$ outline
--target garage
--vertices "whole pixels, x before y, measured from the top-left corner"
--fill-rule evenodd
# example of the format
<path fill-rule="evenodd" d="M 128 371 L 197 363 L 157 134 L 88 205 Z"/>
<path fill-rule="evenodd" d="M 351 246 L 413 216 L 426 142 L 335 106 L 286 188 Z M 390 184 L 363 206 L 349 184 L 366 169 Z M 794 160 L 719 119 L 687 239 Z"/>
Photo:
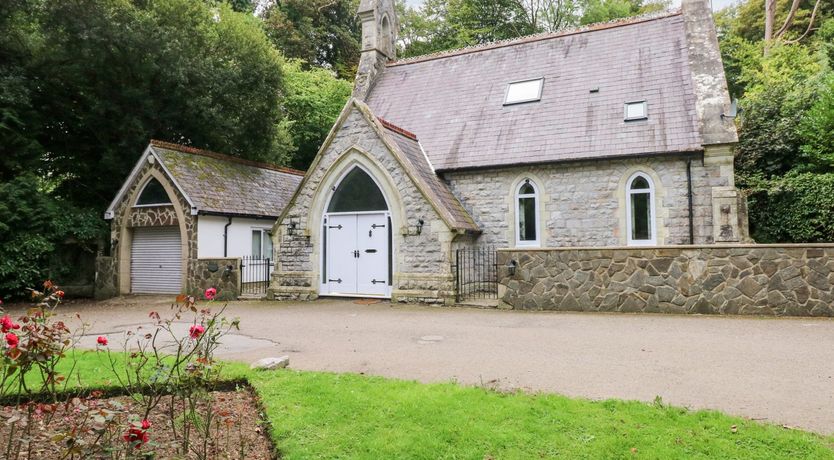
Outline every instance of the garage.
<path fill-rule="evenodd" d="M 157 294 L 164 293 L 179 294 L 182 290 L 182 252 L 180 232 L 178 227 L 150 227 L 134 229 L 131 253 L 131 292 L 135 294 Z"/>

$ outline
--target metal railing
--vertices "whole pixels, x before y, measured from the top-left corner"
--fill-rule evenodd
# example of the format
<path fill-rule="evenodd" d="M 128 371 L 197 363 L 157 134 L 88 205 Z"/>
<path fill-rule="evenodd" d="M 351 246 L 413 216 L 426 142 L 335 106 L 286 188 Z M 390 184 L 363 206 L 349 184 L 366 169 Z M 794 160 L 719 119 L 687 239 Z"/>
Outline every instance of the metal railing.
<path fill-rule="evenodd" d="M 498 275 L 497 252 L 494 247 L 480 247 L 482 248 L 460 249 L 455 250 L 455 261 L 452 267 L 455 278 L 455 290 L 456 302 L 475 299 L 498 299 Z"/>
<path fill-rule="evenodd" d="M 266 294 L 268 288 L 270 283 L 271 274 L 275 263 L 270 259 L 251 256 L 245 256 L 241 258 L 241 295 L 257 295 Z"/>

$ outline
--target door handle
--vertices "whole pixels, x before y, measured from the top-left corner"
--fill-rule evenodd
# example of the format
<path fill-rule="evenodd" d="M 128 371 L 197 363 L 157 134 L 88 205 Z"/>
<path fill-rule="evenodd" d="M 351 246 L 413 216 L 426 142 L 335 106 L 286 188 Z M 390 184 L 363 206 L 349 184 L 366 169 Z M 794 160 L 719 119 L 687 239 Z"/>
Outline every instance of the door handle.
<path fill-rule="evenodd" d="M 365 253 L 373 254 L 378 252 L 377 249 L 367 249 L 366 248 Z"/>

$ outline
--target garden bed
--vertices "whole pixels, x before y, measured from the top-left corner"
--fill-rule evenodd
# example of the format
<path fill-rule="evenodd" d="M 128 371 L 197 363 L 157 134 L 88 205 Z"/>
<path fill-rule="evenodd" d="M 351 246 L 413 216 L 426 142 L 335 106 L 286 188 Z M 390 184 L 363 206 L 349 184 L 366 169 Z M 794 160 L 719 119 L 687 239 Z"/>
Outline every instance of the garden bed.
<path fill-rule="evenodd" d="M 210 409 L 214 415 L 212 433 L 219 434 L 204 439 L 196 433 L 191 433 L 189 452 L 183 454 L 182 417 L 187 411 L 182 402 L 172 403 L 172 398 L 164 398 L 148 416 L 149 428 L 143 431 L 140 421 L 133 438 L 136 442 L 132 445 L 129 433 L 123 429 L 109 432 L 93 418 L 115 413 L 121 422 L 117 426 L 124 427 L 129 419 L 141 420 L 141 408 L 130 396 L 102 397 L 95 391 L 85 398 L 77 397 L 64 404 L 35 403 L 33 421 L 36 425 L 31 439 L 19 438 L 20 459 L 56 459 L 71 458 L 68 454 L 72 444 L 89 447 L 101 443 L 102 437 L 109 437 L 117 456 L 124 457 L 126 453 L 137 454 L 153 452 L 155 458 L 182 458 L 245 459 L 264 460 L 274 458 L 272 445 L 267 435 L 264 421 L 257 398 L 249 387 L 228 391 L 214 391 L 209 394 L 214 406 Z M 19 425 L 26 417 L 28 410 L 27 406 L 1 406 L 0 411 L 0 440 L 9 440 L 22 431 Z M 147 435 L 147 442 L 141 442 L 141 431 Z M 110 454 L 102 448 L 100 455 L 110 458 Z M 197 409 L 205 413 L 205 406 Z"/>

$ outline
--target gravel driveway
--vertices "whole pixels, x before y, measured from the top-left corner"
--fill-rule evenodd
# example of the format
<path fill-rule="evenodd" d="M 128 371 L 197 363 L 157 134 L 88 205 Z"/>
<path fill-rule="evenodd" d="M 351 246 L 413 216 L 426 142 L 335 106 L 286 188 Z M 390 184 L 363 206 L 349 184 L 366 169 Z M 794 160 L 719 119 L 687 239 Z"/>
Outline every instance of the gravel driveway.
<path fill-rule="evenodd" d="M 616 398 L 652 401 L 659 395 L 665 402 L 681 406 L 718 409 L 728 413 L 829 434 L 834 430 L 834 321 L 827 319 L 767 319 L 732 317 L 524 312 L 379 304 L 361 305 L 349 300 L 332 299 L 308 303 L 238 302 L 229 305 L 229 313 L 240 317 L 242 330 L 221 353 L 224 358 L 249 361 L 268 356 L 290 355 L 292 368 L 361 373 L 431 382 L 454 380 L 466 384 L 552 392 L 595 399 Z M 153 309 L 164 311 L 169 300 L 155 297 L 127 297 L 108 301 L 69 303 L 61 308 L 66 314 L 78 312 L 91 324 L 87 344 L 100 334 L 112 334 L 148 321 L 147 312 Z"/>

